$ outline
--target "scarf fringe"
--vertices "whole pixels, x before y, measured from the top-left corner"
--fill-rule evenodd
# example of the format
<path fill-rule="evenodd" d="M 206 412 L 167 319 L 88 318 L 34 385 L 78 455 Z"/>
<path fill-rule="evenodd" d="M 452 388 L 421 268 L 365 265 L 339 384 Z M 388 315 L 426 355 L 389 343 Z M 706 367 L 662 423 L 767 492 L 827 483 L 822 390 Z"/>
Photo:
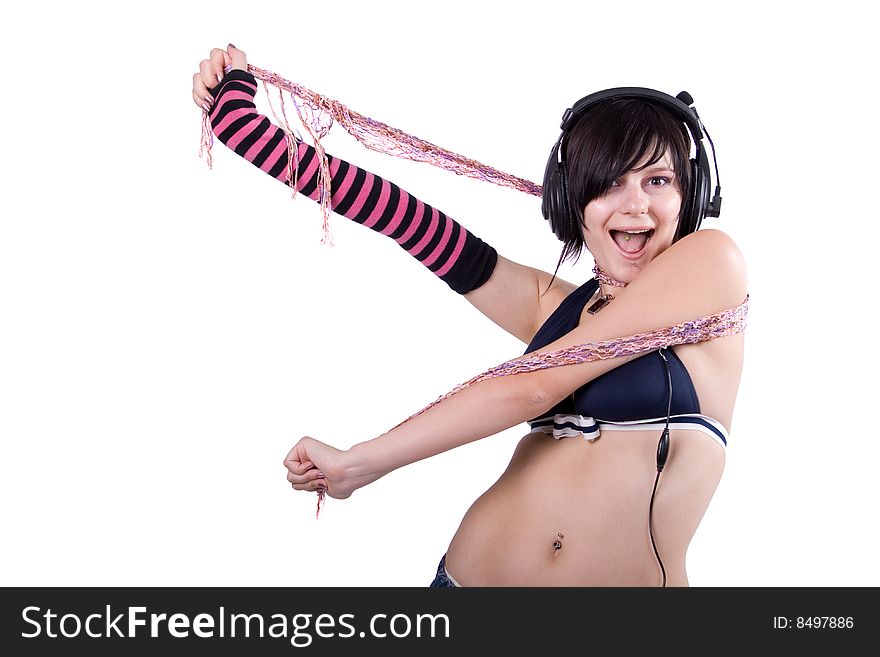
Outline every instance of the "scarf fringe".
<path fill-rule="evenodd" d="M 355 112 L 341 103 L 287 80 L 272 72 L 249 64 L 247 70 L 262 82 L 273 115 L 288 137 L 289 162 L 287 181 L 296 197 L 296 179 L 299 160 L 297 146 L 303 140 L 290 128 L 285 109 L 283 91 L 288 93 L 302 124 L 319 156 L 319 202 L 322 213 L 323 243 L 332 245 L 333 241 L 329 223 L 332 210 L 329 165 L 321 140 L 329 131 L 335 121 L 364 146 L 371 150 L 414 161 L 426 163 L 452 172 L 540 197 L 542 193 L 542 187 L 528 180 L 514 176 L 421 139 L 403 131 Z M 206 159 L 208 166 L 212 168 L 211 149 L 213 145 L 213 135 L 208 112 L 204 112 L 199 156 Z M 282 119 L 276 114 L 267 84 L 278 88 Z"/>
<path fill-rule="evenodd" d="M 201 122 L 201 138 L 199 150 L 199 159 L 205 159 L 209 169 L 212 169 L 212 160 L 213 132 L 210 123 L 209 113 L 203 110 Z"/>

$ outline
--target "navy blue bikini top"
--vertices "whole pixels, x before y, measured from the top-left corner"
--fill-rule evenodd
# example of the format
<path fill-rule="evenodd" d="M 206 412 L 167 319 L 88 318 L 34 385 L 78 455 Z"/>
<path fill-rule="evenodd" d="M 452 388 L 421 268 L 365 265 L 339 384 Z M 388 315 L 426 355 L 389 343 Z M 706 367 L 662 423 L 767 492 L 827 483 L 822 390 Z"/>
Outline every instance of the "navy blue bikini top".
<path fill-rule="evenodd" d="M 617 367 L 582 386 L 544 415 L 575 414 L 613 422 L 621 422 L 666 417 L 668 401 L 668 378 L 659 350 L 645 354 Z M 584 306 L 597 290 L 598 281 L 591 279 L 567 296 L 538 330 L 524 353 L 535 351 L 557 340 L 578 326 Z M 694 386 L 687 369 L 672 349 L 665 349 L 672 379 L 673 394 L 671 408 L 671 415 L 700 413 L 700 406 Z"/>

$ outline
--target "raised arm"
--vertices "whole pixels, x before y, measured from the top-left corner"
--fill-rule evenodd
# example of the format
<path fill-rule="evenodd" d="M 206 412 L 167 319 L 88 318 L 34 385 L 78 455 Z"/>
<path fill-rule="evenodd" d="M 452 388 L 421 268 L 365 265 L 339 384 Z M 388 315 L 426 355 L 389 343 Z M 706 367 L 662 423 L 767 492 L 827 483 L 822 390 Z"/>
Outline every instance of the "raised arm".
<path fill-rule="evenodd" d="M 540 296 L 550 277 L 545 273 L 499 257 L 494 249 L 442 212 L 413 196 L 393 183 L 338 158 L 328 156 L 331 175 L 331 206 L 334 211 L 392 239 L 495 323 L 525 342 L 530 340 L 547 309 L 547 299 Z M 243 52 L 230 46 L 228 53 L 216 48 L 194 79 L 194 99 L 209 110 L 212 128 L 220 141 L 267 174 L 284 183 L 288 182 L 289 147 L 287 134 L 255 109 L 254 98 L 257 91 L 256 79 L 247 71 L 247 63 Z M 296 145 L 297 170 L 295 176 L 297 192 L 318 200 L 318 156 L 311 146 L 301 142 Z M 225 63 L 235 67 L 216 84 Z"/>
<path fill-rule="evenodd" d="M 355 445 L 347 452 L 338 452 L 317 441 L 305 438 L 291 451 L 285 464 L 291 471 L 289 479 L 296 489 L 313 490 L 322 482 L 328 486 L 330 496 L 343 497 L 397 468 L 494 434 L 545 413 L 579 387 L 627 361 L 627 356 L 613 358 L 489 379 L 462 390 L 375 439 Z M 570 347 L 659 330 L 736 307 L 746 297 L 746 276 L 741 254 L 731 239 L 719 231 L 706 230 L 685 237 L 654 259 L 613 303 L 590 320 L 540 351 L 556 351 Z M 327 477 L 316 478 L 313 472 L 293 472 L 304 459 L 312 463 Z"/>

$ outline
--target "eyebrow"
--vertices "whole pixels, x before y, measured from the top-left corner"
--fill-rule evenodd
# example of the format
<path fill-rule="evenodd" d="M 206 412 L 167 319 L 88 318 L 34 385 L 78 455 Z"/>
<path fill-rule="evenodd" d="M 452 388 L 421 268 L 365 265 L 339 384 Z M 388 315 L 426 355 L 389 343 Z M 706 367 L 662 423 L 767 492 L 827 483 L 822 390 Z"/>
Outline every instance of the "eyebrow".
<path fill-rule="evenodd" d="M 656 164 L 648 167 L 639 171 L 639 173 L 648 173 L 656 171 L 675 171 L 671 166 L 667 166 L 664 164 Z"/>

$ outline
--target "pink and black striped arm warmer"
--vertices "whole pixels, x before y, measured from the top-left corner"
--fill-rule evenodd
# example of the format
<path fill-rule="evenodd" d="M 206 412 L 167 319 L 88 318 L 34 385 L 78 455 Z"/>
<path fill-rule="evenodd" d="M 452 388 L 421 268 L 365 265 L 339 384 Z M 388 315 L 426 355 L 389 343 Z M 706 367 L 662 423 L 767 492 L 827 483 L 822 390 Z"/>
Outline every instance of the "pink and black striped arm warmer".
<path fill-rule="evenodd" d="M 497 251 L 445 214 L 412 196 L 394 184 L 347 162 L 328 155 L 331 178 L 331 207 L 335 212 L 391 238 L 457 292 L 463 295 L 488 281 L 497 261 Z M 287 183 L 288 147 L 287 134 L 258 112 L 253 101 L 257 91 L 256 79 L 249 72 L 232 69 L 210 93 L 216 98 L 209 116 L 214 133 L 229 148 L 274 178 Z M 298 170 L 295 178 L 297 191 L 317 201 L 318 196 L 318 158 L 315 149 L 301 141 L 297 146 Z"/>

